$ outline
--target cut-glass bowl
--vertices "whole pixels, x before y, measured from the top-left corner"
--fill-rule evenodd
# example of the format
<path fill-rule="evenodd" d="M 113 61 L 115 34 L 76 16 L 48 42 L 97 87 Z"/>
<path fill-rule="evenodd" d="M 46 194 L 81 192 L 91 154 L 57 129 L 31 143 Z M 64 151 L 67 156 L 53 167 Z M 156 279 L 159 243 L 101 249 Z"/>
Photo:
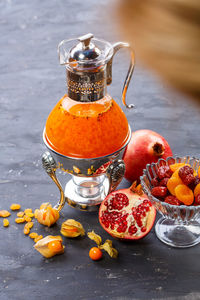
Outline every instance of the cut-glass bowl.
<path fill-rule="evenodd" d="M 140 177 L 143 190 L 148 196 L 150 200 L 162 216 L 157 222 L 155 227 L 155 231 L 158 238 L 163 242 L 171 246 L 176 247 L 182 248 L 194 246 L 200 242 L 200 206 L 190 206 L 182 205 L 178 206 L 169 204 L 161 201 L 155 197 L 151 195 L 151 190 L 153 187 L 151 184 L 152 179 L 157 176 L 157 171 L 160 166 L 165 165 L 170 165 L 176 163 L 185 163 L 191 165 L 192 168 L 197 171 L 200 165 L 200 160 L 193 157 L 187 156 L 182 157 L 169 157 L 165 160 L 160 158 L 157 163 L 147 164 L 146 167 L 143 171 L 143 176 Z"/>

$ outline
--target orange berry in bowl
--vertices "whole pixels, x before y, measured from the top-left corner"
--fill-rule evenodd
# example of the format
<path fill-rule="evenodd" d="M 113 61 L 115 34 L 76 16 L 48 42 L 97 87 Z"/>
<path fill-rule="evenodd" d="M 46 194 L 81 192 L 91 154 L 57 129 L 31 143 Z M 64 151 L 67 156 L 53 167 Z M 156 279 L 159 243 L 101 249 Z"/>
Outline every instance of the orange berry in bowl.
<path fill-rule="evenodd" d="M 194 199 L 194 195 L 192 190 L 187 186 L 183 184 L 178 185 L 175 189 L 175 195 L 177 198 L 179 200 L 184 204 L 188 206 L 193 204 Z"/>

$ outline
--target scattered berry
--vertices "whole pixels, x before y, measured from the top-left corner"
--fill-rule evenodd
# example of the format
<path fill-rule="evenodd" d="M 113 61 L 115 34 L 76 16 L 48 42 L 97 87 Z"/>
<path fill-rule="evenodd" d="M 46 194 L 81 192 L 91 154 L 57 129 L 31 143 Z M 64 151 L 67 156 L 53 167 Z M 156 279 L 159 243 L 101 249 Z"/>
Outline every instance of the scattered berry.
<path fill-rule="evenodd" d="M 93 260 L 98 260 L 102 258 L 102 252 L 98 247 L 94 247 L 90 249 L 89 253 L 89 257 Z"/>

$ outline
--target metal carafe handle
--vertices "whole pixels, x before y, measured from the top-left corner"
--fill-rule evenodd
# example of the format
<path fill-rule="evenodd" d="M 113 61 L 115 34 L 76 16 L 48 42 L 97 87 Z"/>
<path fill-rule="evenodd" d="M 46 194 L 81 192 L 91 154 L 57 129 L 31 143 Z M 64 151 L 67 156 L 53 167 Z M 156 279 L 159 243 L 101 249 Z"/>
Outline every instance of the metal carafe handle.
<path fill-rule="evenodd" d="M 131 58 L 131 59 L 127 75 L 126 74 L 126 79 L 125 79 L 122 91 L 122 101 L 125 107 L 130 109 L 135 107 L 134 104 L 129 104 L 129 106 L 126 102 L 126 95 L 129 84 L 130 81 L 134 70 L 135 64 L 135 57 L 133 49 L 132 49 L 128 43 L 122 42 L 118 42 L 113 45 L 113 54 L 111 58 L 107 64 L 107 85 L 110 85 L 112 81 L 112 64 L 113 58 L 117 51 L 121 49 L 122 48 L 127 48 L 130 50 Z"/>

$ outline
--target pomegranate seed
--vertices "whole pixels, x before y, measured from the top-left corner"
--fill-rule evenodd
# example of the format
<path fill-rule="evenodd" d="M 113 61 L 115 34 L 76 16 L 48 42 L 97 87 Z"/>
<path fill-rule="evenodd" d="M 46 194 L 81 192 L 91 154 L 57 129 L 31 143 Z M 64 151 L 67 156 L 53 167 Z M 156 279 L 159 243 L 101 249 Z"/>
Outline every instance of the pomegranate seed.
<path fill-rule="evenodd" d="M 143 225 L 141 220 L 139 221 L 137 221 L 137 225 L 140 227 L 144 226 Z"/>
<path fill-rule="evenodd" d="M 111 229 L 114 230 L 115 226 L 114 224 L 111 224 Z"/>
<path fill-rule="evenodd" d="M 143 204 L 149 204 L 150 201 L 147 199 L 146 198 L 143 202 Z"/>
<path fill-rule="evenodd" d="M 128 230 L 129 233 L 131 234 L 135 234 L 137 232 L 137 228 L 133 225 L 131 225 Z"/>
<path fill-rule="evenodd" d="M 138 212 L 136 214 L 136 219 L 140 219 L 141 218 L 141 214 L 142 213 Z"/>
<path fill-rule="evenodd" d="M 104 224 L 107 229 L 109 226 L 109 222 L 105 222 Z"/>
<path fill-rule="evenodd" d="M 146 231 L 146 227 L 142 227 L 141 230 L 141 232 L 145 232 Z"/>

